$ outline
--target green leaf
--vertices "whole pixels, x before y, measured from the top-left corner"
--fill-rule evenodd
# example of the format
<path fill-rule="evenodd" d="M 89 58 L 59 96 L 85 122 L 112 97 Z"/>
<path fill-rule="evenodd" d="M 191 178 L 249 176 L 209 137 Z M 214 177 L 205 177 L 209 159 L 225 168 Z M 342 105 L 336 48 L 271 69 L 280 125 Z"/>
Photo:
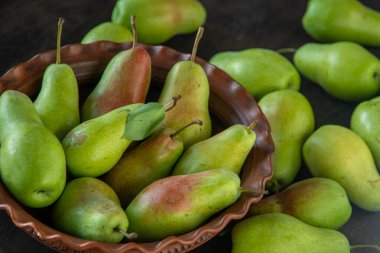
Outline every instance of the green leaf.
<path fill-rule="evenodd" d="M 163 121 L 165 116 L 165 108 L 159 103 L 155 102 L 151 102 L 141 106 L 137 109 L 129 113 L 128 119 L 127 120 L 124 134 L 124 138 L 137 141 L 138 140 L 142 140 L 146 138 L 156 130 Z"/>

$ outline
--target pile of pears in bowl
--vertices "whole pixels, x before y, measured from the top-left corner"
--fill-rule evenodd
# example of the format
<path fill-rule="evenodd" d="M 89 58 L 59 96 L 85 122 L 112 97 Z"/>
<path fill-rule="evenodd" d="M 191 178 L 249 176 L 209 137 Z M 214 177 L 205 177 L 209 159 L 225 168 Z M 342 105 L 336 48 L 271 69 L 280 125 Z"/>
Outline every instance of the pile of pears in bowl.
<path fill-rule="evenodd" d="M 124 43 L 98 42 L 86 45 L 76 44 L 59 47 L 63 20 L 59 19 L 57 50 L 44 52 L 13 68 L 1 77 L 0 118 L 1 158 L 0 209 L 6 210 L 16 225 L 47 245 L 61 252 L 155 252 L 189 251 L 221 232 L 231 221 L 243 218 L 247 213 L 251 204 L 260 200 L 265 192 L 265 184 L 273 174 L 272 156 L 274 147 L 267 121 L 252 96 L 224 72 L 196 56 L 196 49 L 204 29 L 199 29 L 192 54 L 183 54 L 167 47 L 138 44 L 136 35 L 133 41 Z"/>

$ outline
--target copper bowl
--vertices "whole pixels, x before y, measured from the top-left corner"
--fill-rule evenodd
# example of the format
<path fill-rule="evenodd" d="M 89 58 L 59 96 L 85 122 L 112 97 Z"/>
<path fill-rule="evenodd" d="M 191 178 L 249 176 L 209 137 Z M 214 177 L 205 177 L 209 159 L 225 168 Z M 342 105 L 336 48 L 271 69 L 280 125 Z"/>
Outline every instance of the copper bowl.
<path fill-rule="evenodd" d="M 147 243 L 137 243 L 133 242 L 116 244 L 103 243 L 85 240 L 65 234 L 52 228 L 44 218 L 48 215 L 46 209 L 30 209 L 23 206 L 13 198 L 0 181 L 0 210 L 5 210 L 11 218 L 15 225 L 46 245 L 60 252 L 101 252 L 106 253 L 126 252 L 143 253 L 164 253 L 187 252 L 206 242 L 219 233 L 232 221 L 242 219 L 246 214 L 251 204 L 259 201 L 263 194 L 245 192 L 233 205 L 214 216 L 204 225 L 195 230 L 179 236 L 170 236 L 159 242 Z M 214 125 L 221 129 L 233 124 L 239 123 L 247 125 L 257 119 L 255 130 L 258 137 L 254 148 L 245 162 L 241 175 L 242 187 L 259 191 L 264 189 L 266 181 L 270 179 L 273 172 L 272 157 L 274 150 L 274 145 L 271 137 L 269 124 L 254 99 L 237 83 L 224 72 L 198 57 L 195 61 L 202 65 L 208 76 L 211 88 L 211 94 L 209 103 L 210 111 L 214 119 Z M 61 51 L 63 62 L 71 65 L 77 77 L 80 88 L 81 95 L 86 94 L 94 87 L 110 59 L 118 52 L 130 48 L 132 43 L 119 44 L 108 42 L 98 42 L 88 45 L 74 44 L 63 47 Z M 55 49 L 37 55 L 31 59 L 14 67 L 0 78 L 0 92 L 9 89 L 21 91 L 33 98 L 39 91 L 43 73 L 47 66 L 55 61 Z M 139 45 L 146 49 L 152 58 L 152 71 L 153 89 L 160 89 L 170 68 L 177 62 L 183 60 L 188 60 L 190 56 L 164 46 L 151 46 Z"/>

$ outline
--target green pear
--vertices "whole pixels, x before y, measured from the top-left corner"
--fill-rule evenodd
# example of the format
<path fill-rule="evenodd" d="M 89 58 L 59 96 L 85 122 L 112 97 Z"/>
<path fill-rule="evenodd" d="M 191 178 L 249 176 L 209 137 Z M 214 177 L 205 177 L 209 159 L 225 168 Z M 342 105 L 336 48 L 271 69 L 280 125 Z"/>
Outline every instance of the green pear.
<path fill-rule="evenodd" d="M 371 151 L 375 161 L 378 167 L 380 167 L 380 113 L 380 96 L 371 100 L 360 103 L 355 109 L 351 117 L 351 129 L 363 139 L 367 144 Z"/>
<path fill-rule="evenodd" d="M 151 75 L 151 58 L 147 51 L 143 48 L 137 46 L 137 40 L 134 19 L 133 15 L 131 21 L 133 29 L 134 37 L 132 48 L 118 53 L 111 60 L 104 71 L 100 80 L 94 89 L 83 104 L 81 112 L 82 118 L 82 122 L 102 115 L 115 109 L 129 104 L 140 103 L 144 103 L 146 98 L 150 83 Z"/>
<path fill-rule="evenodd" d="M 228 170 L 218 169 L 186 175 L 173 176 L 158 180 L 148 186 L 136 196 L 126 209 L 126 213 L 129 219 L 130 223 L 129 231 L 136 232 L 140 241 L 155 241 L 160 240 L 168 236 L 179 235 L 190 231 L 198 227 L 214 214 L 234 203 L 239 197 L 241 192 L 240 187 L 240 178 L 234 173 Z"/>
<path fill-rule="evenodd" d="M 131 15 L 135 15 L 138 21 L 138 37 L 141 42 L 147 44 L 161 44 L 177 34 L 184 34 L 191 33 L 197 30 L 197 28 L 205 23 L 206 17 L 206 10 L 199 0 L 118 0 L 112 12 L 112 22 L 123 25 L 128 28 L 130 27 L 129 19 Z"/>
<path fill-rule="evenodd" d="M 326 178 L 309 178 L 293 184 L 281 192 L 264 199 L 250 207 L 249 215 L 257 215 L 269 213 L 282 213 L 290 215 L 310 225 L 323 228 L 334 229 L 338 229 L 347 222 L 351 215 L 352 209 L 346 193 L 342 186 L 333 180 Z"/>
<path fill-rule="evenodd" d="M 256 133 L 252 130 L 254 123 L 249 127 L 240 124 L 236 124 L 228 128 L 216 135 L 210 138 L 192 145 L 186 151 L 181 157 L 172 173 L 173 175 L 190 174 L 202 171 L 221 168 L 230 170 L 238 175 L 239 175 L 241 169 L 256 140 Z"/>
<path fill-rule="evenodd" d="M 53 133 L 44 126 L 30 98 L 21 92 L 8 90 L 3 93 L 0 98 L 0 140 L 1 144 L 0 155 L 0 168 L 1 178 L 4 184 L 7 188 L 17 200 L 26 206 L 35 208 L 39 208 L 48 206 L 58 199 L 64 188 L 66 180 L 66 168 L 64 152 L 59 141 Z"/>
<path fill-rule="evenodd" d="M 62 141 L 62 144 L 65 152 L 68 170 L 74 177 L 97 177 L 111 170 L 116 164 L 130 144 L 134 141 L 145 139 L 150 135 L 160 126 L 165 117 L 165 106 L 155 102 L 144 104 L 130 104 L 111 111 L 101 116 L 84 122 L 76 127 L 68 133 Z"/>
<path fill-rule="evenodd" d="M 211 121 L 208 104 L 210 93 L 210 88 L 207 76 L 202 66 L 194 62 L 197 47 L 203 31 L 203 28 L 199 28 L 194 47 L 193 53 L 190 60 L 186 61 L 181 61 L 177 63 L 172 67 L 167 76 L 158 101 L 162 104 L 167 104 L 175 95 L 181 95 L 181 99 L 174 108 L 167 112 L 162 127 L 177 129 L 194 119 L 199 119 L 204 123 L 200 126 L 196 126 L 189 128 L 182 132 L 181 132 L 179 136 L 183 142 L 186 149 L 193 144 L 211 137 Z"/>
<path fill-rule="evenodd" d="M 123 26 L 112 22 L 105 22 L 96 26 L 89 31 L 83 38 L 81 42 L 83 44 L 88 44 L 97 41 L 109 41 L 113 42 L 120 43 L 133 40 L 133 36 L 130 30 Z"/>
<path fill-rule="evenodd" d="M 331 95 L 339 99 L 346 101 L 361 101 L 375 96 L 380 90 L 380 62 L 377 57 L 361 46 L 351 42 L 336 42 L 338 43 L 327 44 L 307 43 L 297 50 L 294 56 L 294 62 L 299 71 L 308 78 L 322 87 L 327 92 Z"/>
<path fill-rule="evenodd" d="M 52 217 L 53 225 L 62 232 L 85 239 L 103 242 L 116 243 L 121 241 L 124 237 L 123 232 L 126 232 L 129 224 L 128 219 L 123 209 L 121 208 L 119 200 L 115 192 L 106 184 L 99 179 L 87 177 L 75 179 L 67 184 L 64 191 L 58 201 L 53 205 L 52 212 Z"/>
<path fill-rule="evenodd" d="M 312 175 L 316 177 L 326 177 L 337 181 L 345 190 L 351 202 L 368 211 L 380 211 L 380 185 L 377 183 L 380 182 L 380 176 L 376 168 L 373 158 L 369 149 L 365 142 L 356 134 L 351 130 L 341 126 L 333 125 L 325 125 L 316 130 L 306 141 L 303 147 L 303 153 L 304 159 Z"/>
<path fill-rule="evenodd" d="M 380 24 L 380 13 L 364 5 L 360 1 L 354 0 L 309 0 L 307 9 L 302 20 L 303 27 L 313 38 L 324 42 L 347 41 L 353 41 L 363 45 L 380 46 L 380 33 L 377 28 Z"/>
<path fill-rule="evenodd" d="M 60 141 L 72 128 L 73 128 L 80 123 L 79 103 L 79 95 L 78 86 L 75 74 L 70 66 L 66 64 L 62 64 L 60 54 L 61 33 L 64 20 L 60 18 L 58 23 L 57 54 L 56 64 L 49 65 L 44 74 L 41 89 L 34 103 L 37 111 L 44 125 L 54 133 Z"/>
<path fill-rule="evenodd" d="M 261 109 L 268 120 L 271 128 L 271 133 L 275 144 L 274 163 L 274 175 L 267 185 L 267 189 L 273 192 L 278 192 L 293 182 L 302 164 L 302 148 L 303 144 L 313 131 L 315 122 L 313 110 L 307 98 L 298 92 L 290 90 L 279 90 L 264 96 L 258 103 Z"/>
<path fill-rule="evenodd" d="M 259 100 L 268 93 L 278 90 L 286 89 L 299 90 L 301 81 L 299 73 L 293 65 L 282 55 L 272 50 L 260 48 L 254 48 L 236 52 L 224 52 L 216 54 L 210 59 L 210 63 L 220 68 L 226 72 L 237 81 L 254 97 Z"/>
<path fill-rule="evenodd" d="M 68 170 L 70 174 L 76 177 L 97 177 L 109 171 L 117 162 L 132 141 L 123 137 L 125 129 L 125 124 L 128 118 L 129 112 L 138 109 L 143 104 L 132 104 L 111 111 L 94 119 L 83 122 L 68 133 L 62 141 L 62 145 L 65 152 Z"/>
<path fill-rule="evenodd" d="M 256 216 L 239 222 L 232 230 L 232 253 L 306 253 L 350 253 L 350 247 L 348 239 L 341 233 L 337 231 L 323 228 L 319 228 L 311 226 L 291 216 L 280 213 L 271 213 Z"/>
<path fill-rule="evenodd" d="M 170 173 L 173 167 L 183 152 L 183 144 L 178 134 L 186 128 L 181 128 L 180 130 L 176 131 L 172 129 L 164 128 L 159 131 L 155 134 L 130 151 L 124 154 L 118 162 L 104 177 L 104 181 L 113 188 L 119 197 L 123 207 L 127 206 L 137 194 L 147 186 L 157 180 L 168 176 Z M 199 124 L 201 123 L 193 121 L 194 123 Z M 189 123 L 186 127 L 190 127 Z"/>

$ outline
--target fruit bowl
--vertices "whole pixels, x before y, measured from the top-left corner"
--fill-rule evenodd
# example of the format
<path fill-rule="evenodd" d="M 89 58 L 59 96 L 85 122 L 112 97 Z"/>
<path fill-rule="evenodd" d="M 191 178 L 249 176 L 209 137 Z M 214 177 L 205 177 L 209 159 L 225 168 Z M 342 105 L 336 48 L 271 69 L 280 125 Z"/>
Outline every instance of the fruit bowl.
<path fill-rule="evenodd" d="M 272 157 L 274 150 L 274 144 L 270 134 L 270 128 L 268 122 L 255 101 L 238 83 L 233 80 L 224 72 L 202 59 L 197 57 L 196 62 L 202 65 L 208 76 L 211 90 L 209 104 L 210 110 L 214 123 L 214 132 L 237 123 L 248 125 L 256 120 L 255 130 L 257 137 L 255 145 L 248 157 L 241 172 L 241 186 L 249 191 L 243 192 L 240 198 L 231 206 L 211 218 L 202 226 L 195 230 L 179 236 L 170 236 L 159 242 L 145 243 L 126 242 L 117 244 L 103 243 L 85 240 L 71 236 L 56 230 L 49 225 L 48 214 L 48 208 L 42 209 L 30 209 L 23 206 L 15 200 L 0 181 L 0 210 L 5 210 L 11 218 L 14 224 L 41 242 L 54 249 L 61 252 L 101 252 L 114 253 L 119 252 L 148 253 L 156 253 L 187 252 L 204 243 L 222 231 L 230 223 L 244 217 L 252 203 L 260 201 L 266 183 L 271 177 L 273 173 Z M 131 43 L 96 42 L 88 45 L 74 44 L 63 47 L 61 51 L 63 62 L 71 65 L 77 77 L 82 100 L 86 97 L 96 84 L 110 59 L 118 52 L 131 48 Z M 9 89 L 21 91 L 34 98 L 39 90 L 44 71 L 48 65 L 55 62 L 56 51 L 52 50 L 41 53 L 29 60 L 16 66 L 3 75 L 0 79 L 0 92 Z M 152 83 L 149 98 L 153 99 L 162 86 L 168 72 L 176 62 L 189 59 L 190 55 L 181 53 L 165 46 L 153 46 L 139 45 L 146 49 L 152 58 Z"/>

